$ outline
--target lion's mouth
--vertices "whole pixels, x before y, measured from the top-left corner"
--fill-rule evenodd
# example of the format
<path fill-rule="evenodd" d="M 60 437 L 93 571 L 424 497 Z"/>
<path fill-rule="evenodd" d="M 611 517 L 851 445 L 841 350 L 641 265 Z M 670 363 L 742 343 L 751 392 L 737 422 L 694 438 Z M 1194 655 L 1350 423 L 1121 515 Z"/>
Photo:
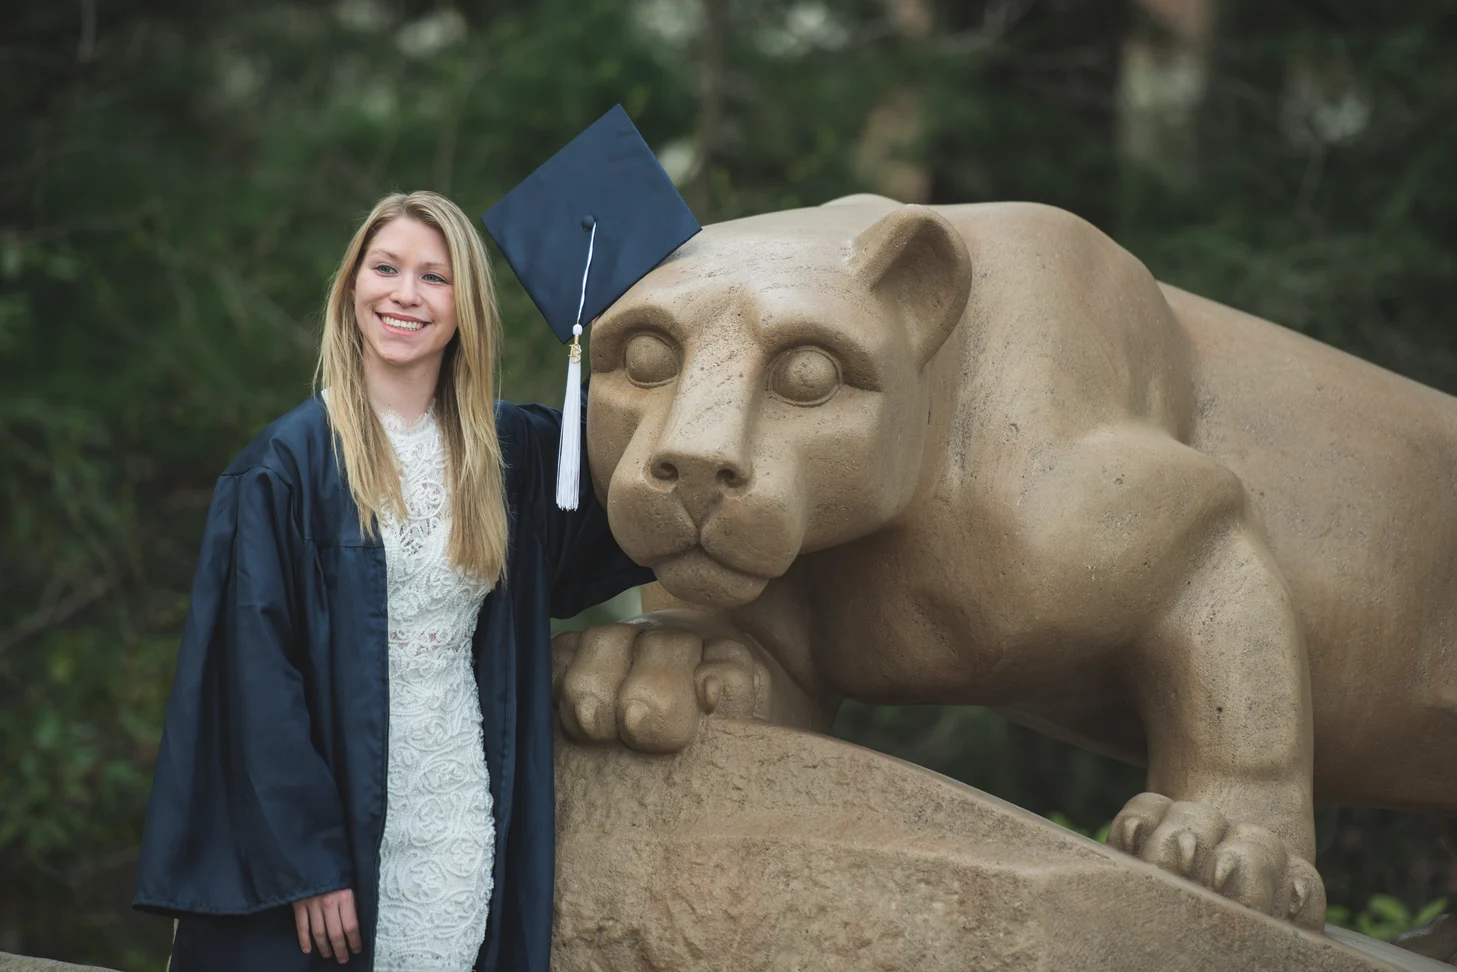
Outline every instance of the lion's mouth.
<path fill-rule="evenodd" d="M 763 569 L 743 562 L 743 558 L 717 551 L 711 537 L 703 537 L 697 529 L 664 542 L 667 538 L 659 537 L 647 545 L 630 544 L 624 536 L 624 549 L 638 562 L 653 569 L 660 583 L 678 598 L 706 606 L 726 607 L 740 605 L 755 599 L 767 583 L 782 572 L 766 573 Z"/>
<path fill-rule="evenodd" d="M 661 584 L 673 595 L 688 602 L 711 607 L 735 607 L 754 601 L 772 578 L 736 567 L 715 556 L 702 545 L 695 545 L 691 549 L 659 560 L 650 564 Z"/>
<path fill-rule="evenodd" d="M 783 572 L 765 573 L 761 567 L 743 562 L 743 558 L 734 556 L 732 552 L 721 552 L 714 549 L 715 545 L 710 538 L 703 537 L 696 534 L 686 539 L 680 538 L 670 545 L 663 545 L 634 558 L 655 570 L 672 562 L 698 558 L 723 570 L 762 582 L 767 582 Z"/>

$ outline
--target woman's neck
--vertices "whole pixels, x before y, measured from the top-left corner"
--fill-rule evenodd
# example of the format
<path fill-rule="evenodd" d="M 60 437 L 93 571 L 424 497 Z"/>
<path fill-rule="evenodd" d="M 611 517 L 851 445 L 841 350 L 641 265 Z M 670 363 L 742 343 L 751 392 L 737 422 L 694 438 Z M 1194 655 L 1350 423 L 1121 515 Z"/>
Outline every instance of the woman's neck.
<path fill-rule="evenodd" d="M 427 411 L 436 391 L 443 356 L 424 361 L 415 362 L 403 367 L 389 365 L 366 353 L 364 364 L 364 375 L 368 396 L 377 413 L 392 411 L 408 424 L 414 424 Z"/>

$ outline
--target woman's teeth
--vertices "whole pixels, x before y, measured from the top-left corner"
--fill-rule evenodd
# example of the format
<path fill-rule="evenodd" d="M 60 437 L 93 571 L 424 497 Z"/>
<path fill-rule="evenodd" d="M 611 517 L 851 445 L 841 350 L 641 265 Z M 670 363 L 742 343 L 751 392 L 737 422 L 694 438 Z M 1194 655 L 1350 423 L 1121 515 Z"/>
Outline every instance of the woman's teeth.
<path fill-rule="evenodd" d="M 416 331 L 420 329 L 424 326 L 423 322 L 409 321 L 385 315 L 380 315 L 383 321 L 390 326 L 403 330 Z"/>

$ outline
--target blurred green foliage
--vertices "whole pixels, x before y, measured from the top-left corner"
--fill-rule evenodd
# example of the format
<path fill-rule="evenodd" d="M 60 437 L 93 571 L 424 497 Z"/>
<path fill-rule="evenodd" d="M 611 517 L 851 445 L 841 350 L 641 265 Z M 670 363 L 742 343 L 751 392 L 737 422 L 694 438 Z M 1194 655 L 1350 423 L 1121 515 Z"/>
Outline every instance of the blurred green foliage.
<path fill-rule="evenodd" d="M 1361 912 L 1353 914 L 1349 908 L 1334 905 L 1328 908 L 1327 918 L 1330 923 L 1353 929 L 1372 938 L 1389 942 L 1404 933 L 1425 927 L 1447 911 L 1447 899 L 1440 898 L 1414 911 L 1392 895 L 1378 894 L 1371 897 Z"/>
<path fill-rule="evenodd" d="M 1055 811 L 1048 815 L 1048 819 L 1081 835 L 1099 843 L 1106 843 L 1111 825 L 1111 821 L 1105 823 L 1091 832 L 1077 825 L 1063 813 Z"/>
<path fill-rule="evenodd" d="M 20 4 L 0 31 L 0 508 L 0 948 L 136 969 L 161 967 L 166 923 L 129 914 L 130 874 L 203 512 L 215 475 L 260 426 L 306 394 L 324 287 L 355 222 L 382 193 L 398 188 L 435 188 L 478 213 L 606 107 L 622 101 L 706 222 L 821 201 L 879 185 L 865 152 L 872 115 L 898 90 L 910 99 L 890 117 L 909 126 L 885 157 L 910 167 L 934 202 L 1029 198 L 1078 211 L 1140 255 L 1161 278 L 1299 329 L 1450 392 L 1457 389 L 1457 246 L 1455 12 L 1438 0 L 1387 7 L 1347 0 L 1279 4 L 1221 0 L 1203 77 L 1186 118 L 1153 132 L 1168 151 L 1141 158 L 1125 138 L 1129 44 L 1166 44 L 1162 29 L 1124 0 L 926 0 L 925 4 L 851 0 L 415 0 L 86 0 Z M 1091 832 L 1141 786 L 1140 772 L 1043 738 L 974 708 L 871 709 L 848 705 L 836 729 Z M 1334 903 L 1380 931 L 1417 920 L 1406 908 L 1457 889 L 1432 823 L 1382 810 L 1322 811 L 1320 864 Z M 498 267 L 506 329 L 503 393 L 516 399 L 558 400 L 562 356 L 504 265 Z M 924 11 L 931 29 L 917 32 L 891 13 Z"/>

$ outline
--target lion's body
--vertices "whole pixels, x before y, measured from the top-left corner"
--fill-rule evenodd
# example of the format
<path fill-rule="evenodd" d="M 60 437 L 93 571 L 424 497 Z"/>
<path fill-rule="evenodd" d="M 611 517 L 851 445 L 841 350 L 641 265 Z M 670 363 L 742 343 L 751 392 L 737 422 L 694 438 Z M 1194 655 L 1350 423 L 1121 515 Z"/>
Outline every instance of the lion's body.
<path fill-rule="evenodd" d="M 1272 834 L 1298 859 L 1314 857 L 1313 798 L 1457 814 L 1457 489 L 1457 401 L 1259 319 L 1159 284 L 1137 260 L 1087 223 L 1059 210 L 1024 203 L 904 209 L 879 197 L 852 197 L 837 204 L 713 225 L 632 290 L 597 325 L 592 344 L 591 466 L 620 543 L 679 601 L 712 611 L 762 646 L 809 698 L 986 704 L 1058 737 L 1148 765 L 1150 792 L 1132 801 L 1113 830 L 1116 844 L 1218 888 L 1236 856 L 1245 876 L 1224 890 L 1270 912 L 1318 923 L 1324 907 L 1310 893 L 1314 872 L 1251 849 Z"/>
<path fill-rule="evenodd" d="M 1125 425 L 1150 428 L 1189 445 L 1235 475 L 1290 592 L 1310 662 L 1317 798 L 1439 811 L 1457 811 L 1457 668 L 1457 400 L 1285 329 L 1172 288 L 1158 288 L 1114 243 L 1089 228 L 1079 260 L 1091 270 L 1085 283 L 1050 292 L 1002 291 L 973 295 L 966 319 L 932 366 L 947 444 L 930 452 L 945 465 L 922 480 L 935 485 L 889 530 L 803 559 L 787 576 L 815 602 L 817 670 L 849 695 L 886 701 L 972 702 L 1004 707 L 1010 716 L 1086 746 L 1142 762 L 1145 744 L 1120 645 L 1097 644 L 1079 624 L 1106 631 L 1104 597 L 1158 582 L 1127 579 L 1149 569 L 1139 553 L 1160 546 L 1145 534 L 1175 535 L 1179 513 L 1155 509 L 1167 501 L 1199 509 L 1201 491 L 1226 489 L 1216 470 L 1158 496 L 1185 469 L 1116 455 L 1096 479 L 1107 494 L 1082 477 L 1060 482 L 1067 448 Z M 1034 257 L 1007 237 L 1026 227 L 1028 251 L 1044 246 L 1043 213 L 1016 206 L 967 206 L 942 210 L 965 233 L 978 278 L 1027 273 L 1015 264 Z M 887 633 L 895 631 L 897 666 L 883 665 Z M 1069 522 L 1064 512 L 1081 507 L 1101 522 Z M 1070 313 L 1038 319 L 1042 308 L 1065 302 Z M 857 588 L 875 591 L 874 597 L 843 596 Z"/>

